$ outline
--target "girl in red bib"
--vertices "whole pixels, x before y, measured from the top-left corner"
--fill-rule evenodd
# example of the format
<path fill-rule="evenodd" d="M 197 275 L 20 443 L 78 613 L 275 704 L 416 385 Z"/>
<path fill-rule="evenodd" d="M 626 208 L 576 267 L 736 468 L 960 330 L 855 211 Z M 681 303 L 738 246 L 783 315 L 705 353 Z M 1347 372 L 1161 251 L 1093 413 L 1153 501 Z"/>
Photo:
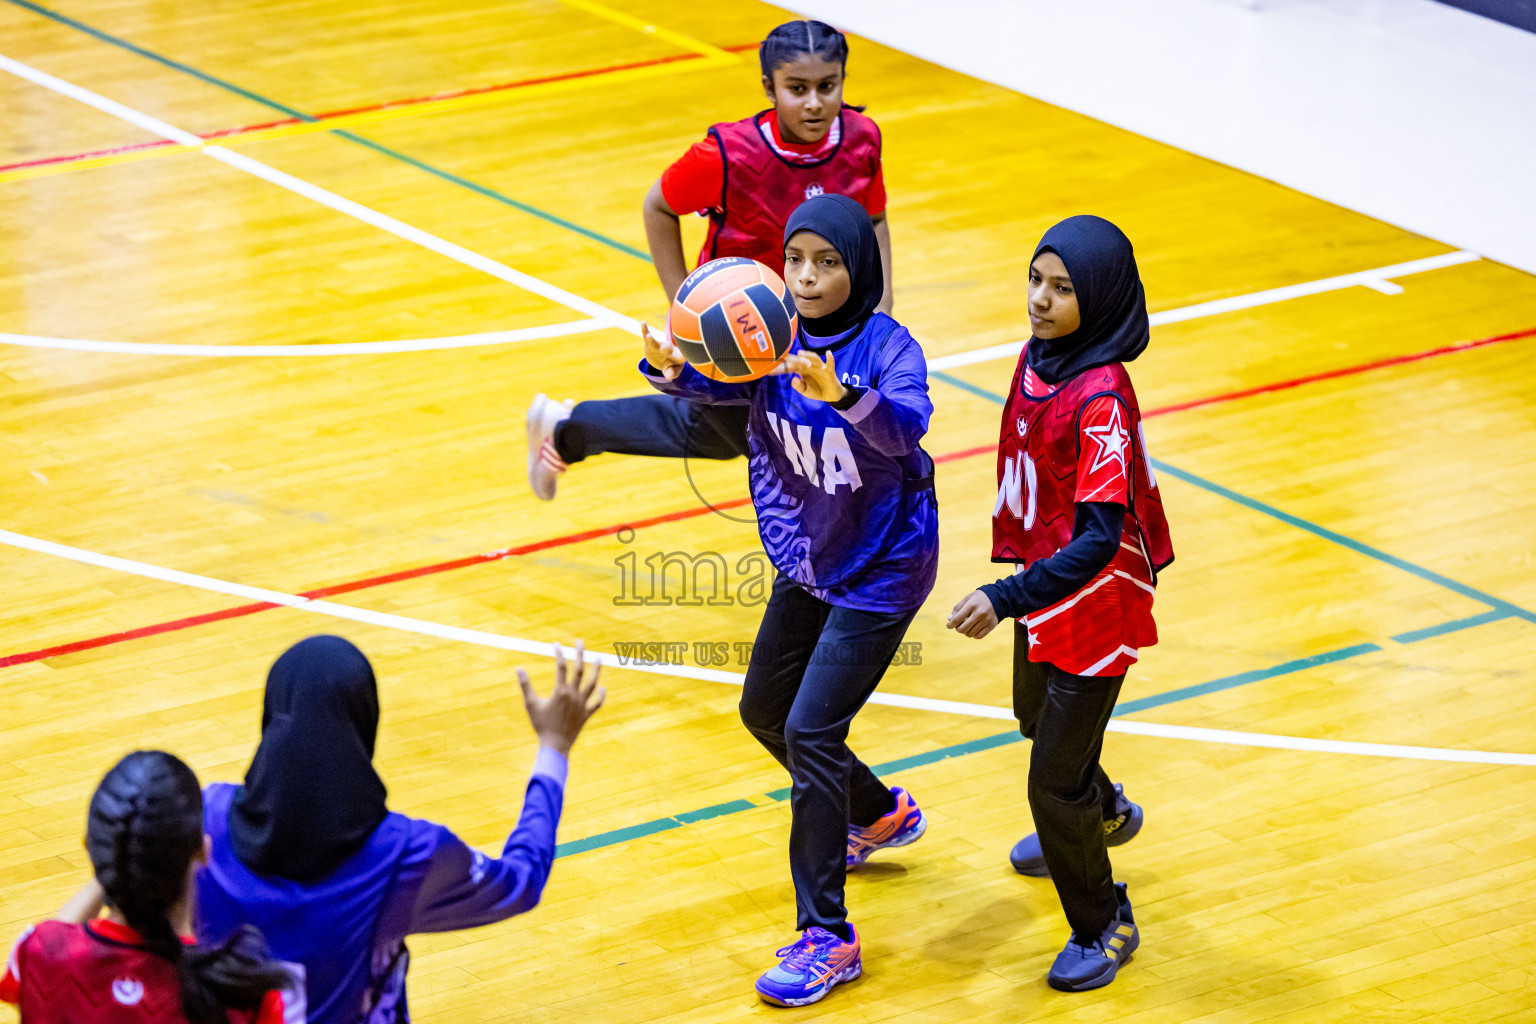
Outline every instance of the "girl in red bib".
<path fill-rule="evenodd" d="M 1140 830 L 1142 814 L 1107 777 L 1099 762 L 1104 732 L 1129 666 L 1157 639 L 1151 608 L 1158 574 L 1174 557 L 1134 390 L 1124 364 L 1139 356 L 1150 339 L 1144 295 L 1130 242 L 1118 228 L 1102 218 L 1078 215 L 1049 229 L 1035 253 L 1028 278 L 1032 335 L 1019 360 L 1003 416 L 998 453 L 999 488 L 993 512 L 994 561 L 1016 563 L 1017 573 L 972 592 L 954 607 L 947 625 L 972 638 L 984 637 L 1004 618 L 1015 618 L 1014 707 L 1024 735 L 1033 739 L 1027 791 L 1037 830 L 1014 847 L 1011 859 L 1020 873 L 1053 878 L 1073 935 L 1047 975 L 1051 986 L 1073 992 L 1107 985 L 1140 941 L 1124 885 L 1115 885 L 1106 848 L 1126 842 Z"/>
<path fill-rule="evenodd" d="M 783 232 L 791 213 L 811 197 L 825 193 L 845 194 L 865 208 L 874 223 L 884 282 L 884 296 L 877 311 L 889 313 L 892 307 L 891 251 L 881 157 L 881 133 L 873 120 L 842 101 L 848 49 L 843 33 L 819 21 L 796 21 L 774 28 L 759 48 L 762 84 L 774 107 L 739 121 L 715 125 L 651 186 L 642 206 L 649 247 L 668 304 L 689 272 L 681 238 L 679 216 L 693 211 L 709 218 L 709 231 L 698 262 L 732 255 L 752 258 L 783 274 Z M 706 406 L 663 395 L 572 403 L 555 401 L 540 393 L 526 414 L 528 480 L 537 498 L 553 499 L 560 476 L 570 464 L 603 452 L 677 458 L 731 459 L 747 453 L 745 407 Z"/>
<path fill-rule="evenodd" d="M 269 959 L 260 934 L 247 927 L 216 946 L 197 947 L 190 937 L 194 873 L 205 859 L 202 796 L 197 777 L 181 760 L 160 751 L 142 751 L 128 755 L 106 775 L 91 801 L 85 844 L 96 876 L 56 917 L 28 929 L 14 949 L 0 984 L 0 999 L 18 1006 L 21 1024 L 275 1024 L 305 1020 L 299 981 L 283 966 Z M 97 919 L 104 903 L 110 914 Z"/>

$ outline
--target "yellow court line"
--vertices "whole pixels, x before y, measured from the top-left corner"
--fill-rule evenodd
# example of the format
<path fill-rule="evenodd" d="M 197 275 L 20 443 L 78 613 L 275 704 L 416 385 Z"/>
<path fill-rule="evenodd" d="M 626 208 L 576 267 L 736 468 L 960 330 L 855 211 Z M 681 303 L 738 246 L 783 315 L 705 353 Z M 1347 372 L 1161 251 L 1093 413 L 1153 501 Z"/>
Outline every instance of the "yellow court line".
<path fill-rule="evenodd" d="M 0 183 L 39 178 L 196 152 L 207 145 L 232 146 L 353 128 L 415 117 L 495 105 L 525 98 L 546 96 L 615 83 L 625 83 L 739 64 L 735 56 L 720 50 L 724 57 L 707 55 L 704 59 L 634 68 L 490 92 L 451 97 L 324 118 L 320 120 L 253 129 L 210 139 L 199 145 L 174 144 L 99 156 L 64 163 L 40 165 L 0 172 Z"/>
<path fill-rule="evenodd" d="M 591 0 L 560 0 L 568 7 L 586 12 L 640 32 L 668 42 L 703 56 L 723 58 L 735 63 L 741 62 L 737 56 L 696 38 L 654 24 Z"/>

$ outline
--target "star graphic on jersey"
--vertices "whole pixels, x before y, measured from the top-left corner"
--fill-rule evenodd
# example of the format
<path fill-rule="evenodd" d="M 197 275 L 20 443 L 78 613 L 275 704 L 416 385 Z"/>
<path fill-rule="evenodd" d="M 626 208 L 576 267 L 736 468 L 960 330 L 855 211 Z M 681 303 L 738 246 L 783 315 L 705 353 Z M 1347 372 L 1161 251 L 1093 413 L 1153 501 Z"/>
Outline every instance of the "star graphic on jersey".
<path fill-rule="evenodd" d="M 1126 467 L 1125 454 L 1129 444 L 1129 436 L 1122 422 L 1121 406 L 1119 402 L 1112 402 L 1110 419 L 1106 424 L 1084 428 L 1084 432 L 1099 447 L 1089 471 L 1091 474 L 1112 461 L 1118 461 L 1122 469 Z"/>
<path fill-rule="evenodd" d="M 1032 647 L 1036 645 L 1040 642 L 1036 634 L 1032 632 L 1030 632 L 1026 628 L 1026 633 L 1028 645 Z"/>

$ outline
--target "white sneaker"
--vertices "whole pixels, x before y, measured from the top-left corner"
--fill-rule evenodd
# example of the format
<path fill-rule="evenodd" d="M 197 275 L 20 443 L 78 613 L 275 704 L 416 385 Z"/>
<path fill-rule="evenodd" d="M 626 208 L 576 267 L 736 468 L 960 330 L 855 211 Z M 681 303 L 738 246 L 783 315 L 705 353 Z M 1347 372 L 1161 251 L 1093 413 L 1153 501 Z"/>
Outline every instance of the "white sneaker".
<path fill-rule="evenodd" d="M 539 500 L 550 501 L 555 497 L 559 478 L 568 468 L 555 449 L 552 438 L 556 425 L 570 416 L 574 401 L 555 402 L 542 393 L 536 396 L 527 411 L 525 419 L 527 450 L 527 475 L 530 488 Z"/>

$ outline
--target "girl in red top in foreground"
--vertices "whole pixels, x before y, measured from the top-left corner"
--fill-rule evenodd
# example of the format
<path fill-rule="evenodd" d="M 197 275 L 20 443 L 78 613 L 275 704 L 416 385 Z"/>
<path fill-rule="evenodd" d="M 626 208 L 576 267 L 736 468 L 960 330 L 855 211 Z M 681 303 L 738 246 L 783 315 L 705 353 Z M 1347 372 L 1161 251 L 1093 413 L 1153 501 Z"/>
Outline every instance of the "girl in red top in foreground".
<path fill-rule="evenodd" d="M 91 802 L 85 843 L 96 877 L 52 919 L 28 929 L 14 949 L 0 986 L 0 998 L 19 1007 L 21 1024 L 273 1024 L 305 1019 L 297 982 L 286 968 L 268 958 L 261 936 L 251 928 L 238 931 L 226 942 L 206 948 L 191 944 L 193 875 L 205 860 L 202 797 L 197 777 L 181 760 L 160 751 L 142 751 L 128 755 L 105 776 Z M 96 919 L 104 904 L 110 909 L 107 918 Z"/>
<path fill-rule="evenodd" d="M 842 102 L 848 48 L 843 34 L 819 21 L 796 21 L 774 28 L 759 48 L 762 84 L 774 107 L 739 121 L 716 125 L 665 172 L 645 196 L 643 212 L 650 251 L 668 304 L 689 272 L 681 240 L 680 215 L 695 211 L 711 219 L 699 263 L 726 256 L 746 256 L 783 273 L 783 237 L 790 214 L 809 198 L 825 193 L 843 194 L 859 202 L 874 221 L 885 291 L 877 312 L 892 311 L 891 251 L 881 159 L 881 133 L 872 119 Z M 528 480 L 537 498 L 551 500 L 568 465 L 603 452 L 677 458 L 731 459 L 747 453 L 745 407 L 702 405 L 663 395 L 574 403 L 554 401 L 540 393 L 526 414 Z"/>
<path fill-rule="evenodd" d="M 1131 243 L 1117 227 L 1102 218 L 1079 215 L 1051 227 L 1036 250 L 1029 272 L 1030 339 L 1020 357 L 1004 413 L 998 455 L 999 488 L 993 515 L 994 561 L 1017 563 L 1018 573 L 972 592 L 954 608 L 947 624 L 968 637 L 984 638 L 1004 616 L 1015 618 L 1013 705 L 1024 735 L 1033 739 L 1027 792 L 1037 831 L 1015 846 L 1011 859 L 1020 873 L 1052 877 L 1073 934 L 1047 976 L 1052 987 L 1075 992 L 1107 985 L 1140 942 L 1125 886 L 1114 883 L 1106 847 L 1126 842 L 1141 829 L 1142 810 L 1125 799 L 1099 764 L 1103 735 L 1129 665 L 1157 638 L 1151 610 L 1158 572 L 1174 558 L 1161 500 L 1143 437 L 1137 400 L 1124 364 L 1137 357 L 1149 341 L 1149 321 Z"/>

